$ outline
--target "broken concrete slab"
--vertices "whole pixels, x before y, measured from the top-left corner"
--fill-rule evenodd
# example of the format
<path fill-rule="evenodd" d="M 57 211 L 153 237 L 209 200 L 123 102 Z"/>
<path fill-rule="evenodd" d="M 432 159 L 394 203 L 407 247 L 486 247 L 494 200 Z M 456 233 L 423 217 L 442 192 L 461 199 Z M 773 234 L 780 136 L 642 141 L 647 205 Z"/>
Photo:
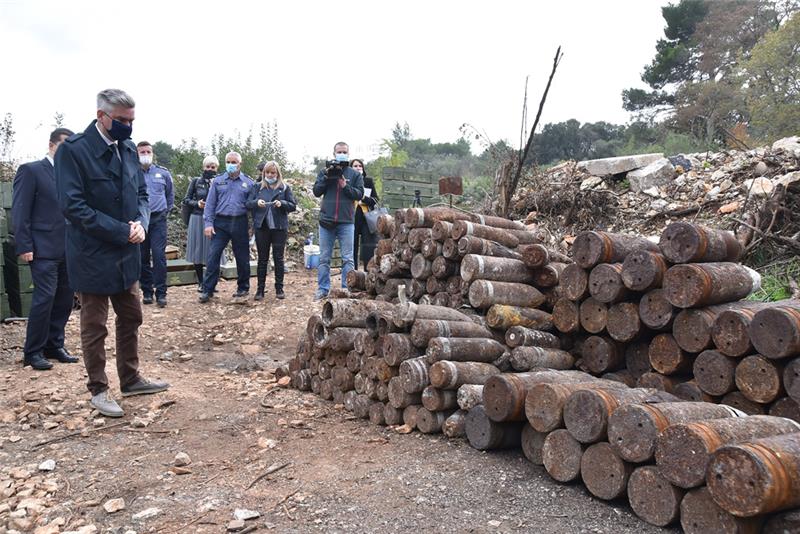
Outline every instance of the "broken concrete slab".
<path fill-rule="evenodd" d="M 663 158 L 664 154 L 643 154 L 639 155 L 624 156 L 582 161 L 578 163 L 578 168 L 584 169 L 591 174 L 595 176 L 607 176 L 626 172 L 645 167 L 650 164 Z"/>
<path fill-rule="evenodd" d="M 628 172 L 627 177 L 632 191 L 638 193 L 654 187 L 658 187 L 669 184 L 674 177 L 675 169 L 668 159 L 662 157 L 646 166 L 646 167 Z"/>

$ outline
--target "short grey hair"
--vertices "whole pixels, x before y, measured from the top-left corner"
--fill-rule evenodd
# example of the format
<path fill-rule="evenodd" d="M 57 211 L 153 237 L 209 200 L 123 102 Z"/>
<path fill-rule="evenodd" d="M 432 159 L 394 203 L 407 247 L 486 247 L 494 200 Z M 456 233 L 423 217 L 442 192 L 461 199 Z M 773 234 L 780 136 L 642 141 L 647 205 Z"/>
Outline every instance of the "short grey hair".
<path fill-rule="evenodd" d="M 218 158 L 214 155 L 209 155 L 204 158 L 203 163 L 203 167 L 211 163 L 215 164 L 215 165 L 219 166 L 219 162 Z"/>
<path fill-rule="evenodd" d="M 135 102 L 133 98 L 123 90 L 117 89 L 107 89 L 98 93 L 97 98 L 97 109 L 109 114 L 116 108 L 122 107 L 120 108 L 130 109 L 135 107 Z"/>
<path fill-rule="evenodd" d="M 226 162 L 229 156 L 235 156 L 240 164 L 241 164 L 242 160 L 242 155 L 235 151 L 231 151 L 226 154 L 225 158 Z"/>

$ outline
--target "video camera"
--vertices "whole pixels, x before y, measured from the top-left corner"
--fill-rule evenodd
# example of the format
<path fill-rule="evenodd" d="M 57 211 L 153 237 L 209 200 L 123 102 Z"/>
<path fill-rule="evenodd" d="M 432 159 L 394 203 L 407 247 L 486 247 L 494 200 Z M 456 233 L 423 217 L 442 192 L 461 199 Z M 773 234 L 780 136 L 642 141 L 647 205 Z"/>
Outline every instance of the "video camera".
<path fill-rule="evenodd" d="M 342 177 L 344 169 L 350 165 L 349 161 L 326 160 L 325 165 L 325 174 L 328 179 L 338 179 Z"/>

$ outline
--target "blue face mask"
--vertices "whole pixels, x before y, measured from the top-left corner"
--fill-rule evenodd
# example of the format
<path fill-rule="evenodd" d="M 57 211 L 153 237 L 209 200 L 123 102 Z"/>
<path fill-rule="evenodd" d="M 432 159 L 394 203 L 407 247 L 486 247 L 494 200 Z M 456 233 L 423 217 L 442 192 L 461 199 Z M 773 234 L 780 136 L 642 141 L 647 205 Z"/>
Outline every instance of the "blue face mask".
<path fill-rule="evenodd" d="M 338 162 L 345 162 L 349 161 L 349 156 L 348 154 L 338 153 L 340 154 L 335 154 L 335 160 Z"/>
<path fill-rule="evenodd" d="M 132 126 L 124 124 L 110 116 L 111 115 L 105 114 L 112 119 L 112 125 L 108 133 L 109 137 L 114 140 L 117 141 L 125 140 L 130 138 L 132 133 Z"/>
<path fill-rule="evenodd" d="M 232 174 L 238 170 L 238 165 L 234 163 L 226 163 L 226 170 L 228 174 Z"/>
<path fill-rule="evenodd" d="M 277 183 L 277 178 L 266 178 L 266 182 L 270 185 L 275 185 L 273 184 Z"/>

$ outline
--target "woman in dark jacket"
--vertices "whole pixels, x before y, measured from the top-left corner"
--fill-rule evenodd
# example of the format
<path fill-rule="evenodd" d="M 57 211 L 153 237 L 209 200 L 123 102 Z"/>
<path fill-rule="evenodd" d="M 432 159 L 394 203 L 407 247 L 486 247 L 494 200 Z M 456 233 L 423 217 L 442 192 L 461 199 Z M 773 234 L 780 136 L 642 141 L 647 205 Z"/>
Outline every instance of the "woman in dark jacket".
<path fill-rule="evenodd" d="M 268 268 L 270 247 L 272 247 L 275 272 L 275 282 L 276 298 L 281 299 L 285 298 L 283 286 L 284 272 L 284 254 L 288 231 L 288 213 L 296 210 L 296 202 L 290 187 L 283 182 L 279 165 L 274 161 L 268 161 L 264 167 L 261 182 L 254 184 L 246 204 L 247 208 L 252 210 L 253 222 L 258 255 L 257 278 L 257 290 L 253 300 L 262 300 L 264 296 L 266 275 Z"/>
<path fill-rule="evenodd" d="M 358 204 L 355 214 L 354 251 L 353 250 L 354 264 L 357 270 L 359 262 L 359 244 L 360 246 L 360 256 L 363 262 L 365 272 L 366 271 L 368 262 L 373 256 L 377 241 L 377 237 L 375 233 L 370 232 L 365 216 L 368 211 L 374 209 L 379 198 L 376 191 L 374 182 L 371 178 L 367 176 L 365 167 L 363 161 L 359 159 L 353 159 L 351 162 L 351 167 L 363 175 L 364 183 L 364 197 Z"/>
<path fill-rule="evenodd" d="M 219 163 L 215 156 L 209 155 L 203 160 L 203 176 L 193 178 L 190 183 L 183 203 L 193 209 L 189 219 L 187 235 L 186 260 L 193 263 L 198 281 L 198 291 L 202 291 L 203 272 L 211 240 L 204 235 L 203 213 L 206 199 L 212 179 L 216 176 Z"/>

